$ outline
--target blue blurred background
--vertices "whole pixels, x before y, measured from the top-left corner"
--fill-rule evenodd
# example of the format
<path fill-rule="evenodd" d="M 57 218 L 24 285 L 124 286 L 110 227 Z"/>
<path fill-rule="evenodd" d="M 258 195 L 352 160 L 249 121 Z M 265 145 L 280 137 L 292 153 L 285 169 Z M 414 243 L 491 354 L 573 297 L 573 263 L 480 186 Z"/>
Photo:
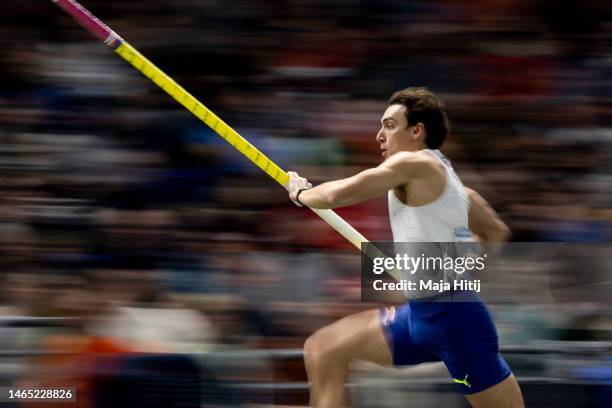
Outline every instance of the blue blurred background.
<path fill-rule="evenodd" d="M 308 333 L 341 316 L 375 306 L 359 302 L 359 253 L 309 211 L 293 208 L 284 190 L 170 98 L 46 0 L 0 2 L 0 266 L 0 386 L 46 384 L 77 387 L 77 406 L 238 406 L 248 404 L 306 404 L 305 379 L 299 351 Z M 375 135 L 390 93 L 406 86 L 427 86 L 444 100 L 454 128 L 443 148 L 466 185 L 482 193 L 512 229 L 514 241 L 607 242 L 612 238 L 612 3 L 601 0 L 467 1 L 337 0 L 236 1 L 202 0 L 82 0 L 91 11 L 286 170 L 296 170 L 315 183 L 350 175 L 381 162 Z M 523 385 L 528 407 L 603 407 L 612 406 L 612 315 L 609 303 L 590 301 L 557 303 L 518 300 L 491 305 L 507 357 Z M 349 383 L 354 407 L 465 406 L 439 366 L 387 372 L 360 365 Z M 337 211 L 370 240 L 390 240 L 385 198 Z M 508 284 L 508 292 L 521 293 L 546 273 L 531 269 Z"/>

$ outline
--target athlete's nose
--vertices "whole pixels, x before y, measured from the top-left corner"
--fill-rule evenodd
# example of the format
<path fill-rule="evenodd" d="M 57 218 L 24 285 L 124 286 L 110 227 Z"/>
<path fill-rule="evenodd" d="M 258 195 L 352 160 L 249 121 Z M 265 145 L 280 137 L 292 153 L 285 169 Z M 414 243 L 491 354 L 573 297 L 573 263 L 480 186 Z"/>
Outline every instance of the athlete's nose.
<path fill-rule="evenodd" d="M 377 134 L 376 139 L 379 143 L 383 143 L 385 141 L 383 131 L 382 127 Z"/>

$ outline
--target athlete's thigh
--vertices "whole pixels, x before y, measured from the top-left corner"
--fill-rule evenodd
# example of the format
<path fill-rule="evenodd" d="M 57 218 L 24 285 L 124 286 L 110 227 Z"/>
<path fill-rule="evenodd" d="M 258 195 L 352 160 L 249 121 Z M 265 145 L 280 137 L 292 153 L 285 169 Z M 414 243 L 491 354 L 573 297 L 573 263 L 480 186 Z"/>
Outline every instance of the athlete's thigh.
<path fill-rule="evenodd" d="M 422 341 L 426 339 L 439 339 L 445 331 L 443 327 L 425 322 L 413 318 L 413 312 L 409 302 L 397 308 L 392 307 L 381 310 L 381 323 L 392 357 L 394 366 L 405 366 L 418 364 L 428 362 L 435 362 L 441 360 L 440 356 L 434 352 L 433 348 L 430 343 L 436 343 L 431 341 Z"/>
<path fill-rule="evenodd" d="M 474 395 L 490 388 L 506 380 L 511 374 L 510 368 L 499 352 L 499 345 L 496 330 L 491 316 L 483 302 L 473 301 L 475 302 L 466 302 L 448 303 L 443 305 L 446 309 L 445 319 L 442 323 L 447 329 L 448 335 L 437 345 L 437 349 L 449 371 L 452 379 L 459 391 L 467 395 Z"/>
<path fill-rule="evenodd" d="M 466 395 L 466 397 L 470 403 L 475 408 L 524 408 L 524 402 L 520 388 L 513 374 L 511 375 L 501 382 L 483 391 L 474 394 Z"/>
<path fill-rule="evenodd" d="M 345 317 L 317 331 L 312 337 L 323 348 L 328 351 L 349 359 L 359 359 L 369 361 L 377 364 L 390 366 L 392 363 L 392 357 L 380 321 L 380 310 L 373 309 Z"/>

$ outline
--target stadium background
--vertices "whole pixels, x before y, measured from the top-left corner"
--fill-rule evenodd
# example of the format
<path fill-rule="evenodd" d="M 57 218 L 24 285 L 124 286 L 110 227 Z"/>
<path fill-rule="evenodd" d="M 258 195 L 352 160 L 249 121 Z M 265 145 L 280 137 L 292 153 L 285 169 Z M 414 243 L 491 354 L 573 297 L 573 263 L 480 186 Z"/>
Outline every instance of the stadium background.
<path fill-rule="evenodd" d="M 91 353 L 101 351 L 130 365 L 131 351 L 156 351 L 162 357 L 190 351 L 193 360 L 178 358 L 220 394 L 206 397 L 220 404 L 303 402 L 303 390 L 291 382 L 305 381 L 299 359 L 252 351 L 300 348 L 307 334 L 335 318 L 370 306 L 359 303 L 359 253 L 310 212 L 292 207 L 282 189 L 168 97 L 47 1 L 21 0 L 0 3 L 0 222 L 2 386 L 50 377 L 40 367 L 51 368 L 60 383 L 84 382 L 83 406 L 101 397 L 87 387 L 98 383 L 99 367 Z M 606 1 L 428 1 L 277 1 L 153 0 L 145 2 L 85 0 L 84 5 L 285 169 L 296 170 L 316 182 L 347 176 L 381 161 L 375 136 L 386 99 L 395 89 L 416 85 L 429 87 L 445 101 L 454 127 L 444 148 L 465 184 L 481 192 L 512 228 L 514 241 L 609 242 L 612 236 L 612 40 L 612 7 Z M 609 356 L 612 325 L 609 302 L 551 304 L 520 302 L 492 305 L 503 345 L 526 349 L 509 357 L 519 376 L 534 380 L 524 389 L 533 406 L 610 406 L 612 370 Z M 419 384 L 392 388 L 397 375 L 364 371 L 353 397 L 367 407 L 367 377 L 389 378 L 384 406 L 419 406 L 452 397 L 444 385 Z M 384 198 L 337 211 L 370 240 L 390 239 Z M 161 384 L 167 363 L 157 361 L 139 380 L 172 394 L 178 384 Z M 77 357 L 33 359 L 31 353 L 78 352 Z M 509 291 L 527 290 L 532 282 L 518 272 Z M 274 382 L 287 384 L 285 392 L 249 386 Z"/>

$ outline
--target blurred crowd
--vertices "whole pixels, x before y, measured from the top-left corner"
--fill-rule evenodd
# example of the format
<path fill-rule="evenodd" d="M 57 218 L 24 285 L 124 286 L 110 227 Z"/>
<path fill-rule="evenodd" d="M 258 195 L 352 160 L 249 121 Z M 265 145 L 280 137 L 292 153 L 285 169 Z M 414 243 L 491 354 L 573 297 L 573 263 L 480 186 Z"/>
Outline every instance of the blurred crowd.
<path fill-rule="evenodd" d="M 307 334 L 333 319 L 371 306 L 359 302 L 359 253 L 316 216 L 289 203 L 285 191 L 213 132 L 48 1 L 0 2 L 0 266 L 0 314 L 8 321 L 18 316 L 64 318 L 60 323 L 26 330 L 0 325 L 0 349 L 118 353 L 145 352 L 205 352 L 300 347 Z M 389 94 L 407 86 L 427 86 L 445 102 L 453 129 L 443 148 L 466 185 L 480 191 L 511 227 L 514 241 L 607 243 L 612 237 L 612 5 L 604 0 L 571 1 L 461 0 L 413 1 L 387 0 L 286 0 L 282 1 L 152 0 L 145 2 L 82 0 L 84 5 L 284 169 L 295 170 L 315 183 L 351 175 L 382 161 L 375 138 Z M 611 340 L 612 318 L 608 305 L 591 302 L 569 305 L 528 303 L 518 295 L 515 303 L 493 305 L 503 345 L 546 340 Z M 371 241 L 391 239 L 384 197 L 337 211 Z M 263 359 L 255 363 L 258 379 L 279 381 L 296 374 L 295 366 L 281 370 Z M 11 360 L 1 361 L 7 382 L 37 376 Z M 249 376 L 249 370 L 226 369 L 219 375 L 225 380 Z M 546 369 L 571 371 L 569 362 L 556 360 Z M 517 294 L 528 285 L 518 274 L 510 289 Z M 610 362 L 595 360 L 595 364 L 611 379 Z"/>

